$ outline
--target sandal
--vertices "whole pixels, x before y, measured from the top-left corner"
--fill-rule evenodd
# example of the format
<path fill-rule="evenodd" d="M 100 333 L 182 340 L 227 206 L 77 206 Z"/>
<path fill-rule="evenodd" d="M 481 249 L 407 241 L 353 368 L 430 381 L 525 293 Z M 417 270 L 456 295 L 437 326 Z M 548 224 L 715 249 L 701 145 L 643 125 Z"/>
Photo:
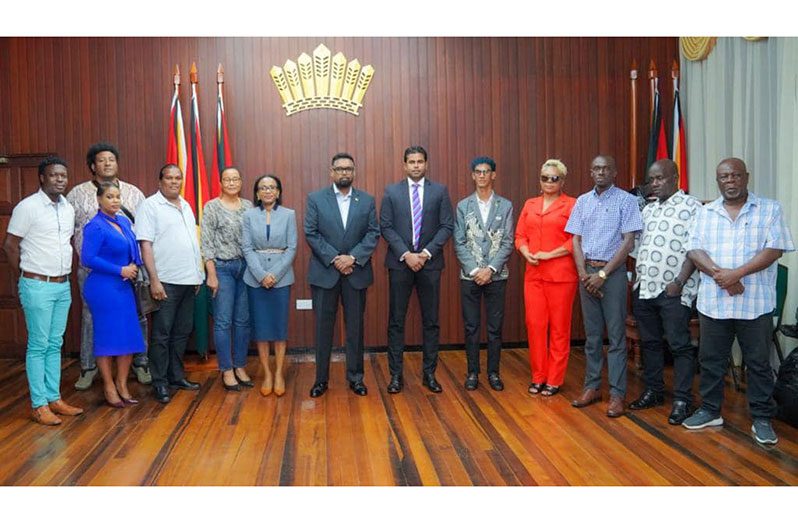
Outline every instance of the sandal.
<path fill-rule="evenodd" d="M 560 391 L 560 387 L 548 385 L 546 385 L 543 389 L 541 393 L 542 396 L 546 396 L 548 397 L 552 396 L 556 394 Z"/>
<path fill-rule="evenodd" d="M 531 394 L 536 394 L 540 393 L 544 385 L 543 383 L 534 383 L 534 382 L 529 385 L 528 392 Z"/>

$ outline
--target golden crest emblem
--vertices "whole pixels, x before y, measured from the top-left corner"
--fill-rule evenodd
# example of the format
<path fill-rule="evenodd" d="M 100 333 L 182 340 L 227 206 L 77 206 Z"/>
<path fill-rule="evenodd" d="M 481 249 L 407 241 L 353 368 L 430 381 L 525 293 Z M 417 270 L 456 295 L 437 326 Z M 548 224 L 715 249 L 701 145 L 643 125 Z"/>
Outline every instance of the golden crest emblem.
<path fill-rule="evenodd" d="M 374 73 L 374 69 L 370 64 L 362 68 L 357 58 L 347 63 L 346 57 L 340 52 L 331 57 L 331 52 L 324 44 L 320 44 L 313 52 L 312 58 L 304 52 L 298 57 L 296 62 L 288 59 L 282 67 L 274 66 L 270 69 L 270 74 L 281 98 L 287 116 L 306 110 L 324 108 L 341 110 L 357 116 L 362 106 L 362 102 Z"/>

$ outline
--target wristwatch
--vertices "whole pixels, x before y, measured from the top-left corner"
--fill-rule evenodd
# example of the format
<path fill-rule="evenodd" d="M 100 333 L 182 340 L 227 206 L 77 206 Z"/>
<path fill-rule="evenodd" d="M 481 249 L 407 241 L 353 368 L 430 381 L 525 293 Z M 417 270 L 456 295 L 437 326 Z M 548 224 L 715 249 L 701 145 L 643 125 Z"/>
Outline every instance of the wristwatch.
<path fill-rule="evenodd" d="M 599 270 L 597 274 L 601 279 L 605 280 L 607 279 L 607 275 L 605 271 L 602 269 L 603 270 Z"/>

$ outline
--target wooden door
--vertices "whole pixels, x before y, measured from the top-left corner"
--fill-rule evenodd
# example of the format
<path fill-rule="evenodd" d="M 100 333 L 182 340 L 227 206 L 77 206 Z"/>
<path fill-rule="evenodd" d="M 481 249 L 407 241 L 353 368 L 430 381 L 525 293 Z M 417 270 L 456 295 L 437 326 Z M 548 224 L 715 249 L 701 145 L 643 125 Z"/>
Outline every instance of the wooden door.
<path fill-rule="evenodd" d="M 38 172 L 38 164 L 48 155 L 42 154 L 0 156 L 0 241 L 4 240 L 13 208 L 23 198 L 37 191 L 39 187 Z M 4 252 L 0 248 L 0 358 L 24 358 L 27 340 L 24 316 L 17 294 L 15 277 L 11 270 Z M 64 348 L 76 347 L 79 333 L 79 312 L 76 325 L 76 308 L 73 304 L 65 336 Z M 73 281 L 73 303 L 76 298 L 76 286 Z"/>

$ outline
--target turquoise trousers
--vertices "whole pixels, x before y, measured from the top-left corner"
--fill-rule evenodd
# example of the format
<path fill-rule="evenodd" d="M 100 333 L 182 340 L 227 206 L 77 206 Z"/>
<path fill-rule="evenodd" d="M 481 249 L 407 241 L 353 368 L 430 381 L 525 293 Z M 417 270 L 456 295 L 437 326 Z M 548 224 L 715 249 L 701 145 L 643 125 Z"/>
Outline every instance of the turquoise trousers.
<path fill-rule="evenodd" d="M 28 334 L 28 342 L 26 356 L 26 372 L 29 385 L 32 407 L 36 409 L 60 398 L 61 350 L 71 299 L 70 282 L 57 283 L 47 282 L 21 277 L 18 286 L 20 299 L 24 312 Z"/>

